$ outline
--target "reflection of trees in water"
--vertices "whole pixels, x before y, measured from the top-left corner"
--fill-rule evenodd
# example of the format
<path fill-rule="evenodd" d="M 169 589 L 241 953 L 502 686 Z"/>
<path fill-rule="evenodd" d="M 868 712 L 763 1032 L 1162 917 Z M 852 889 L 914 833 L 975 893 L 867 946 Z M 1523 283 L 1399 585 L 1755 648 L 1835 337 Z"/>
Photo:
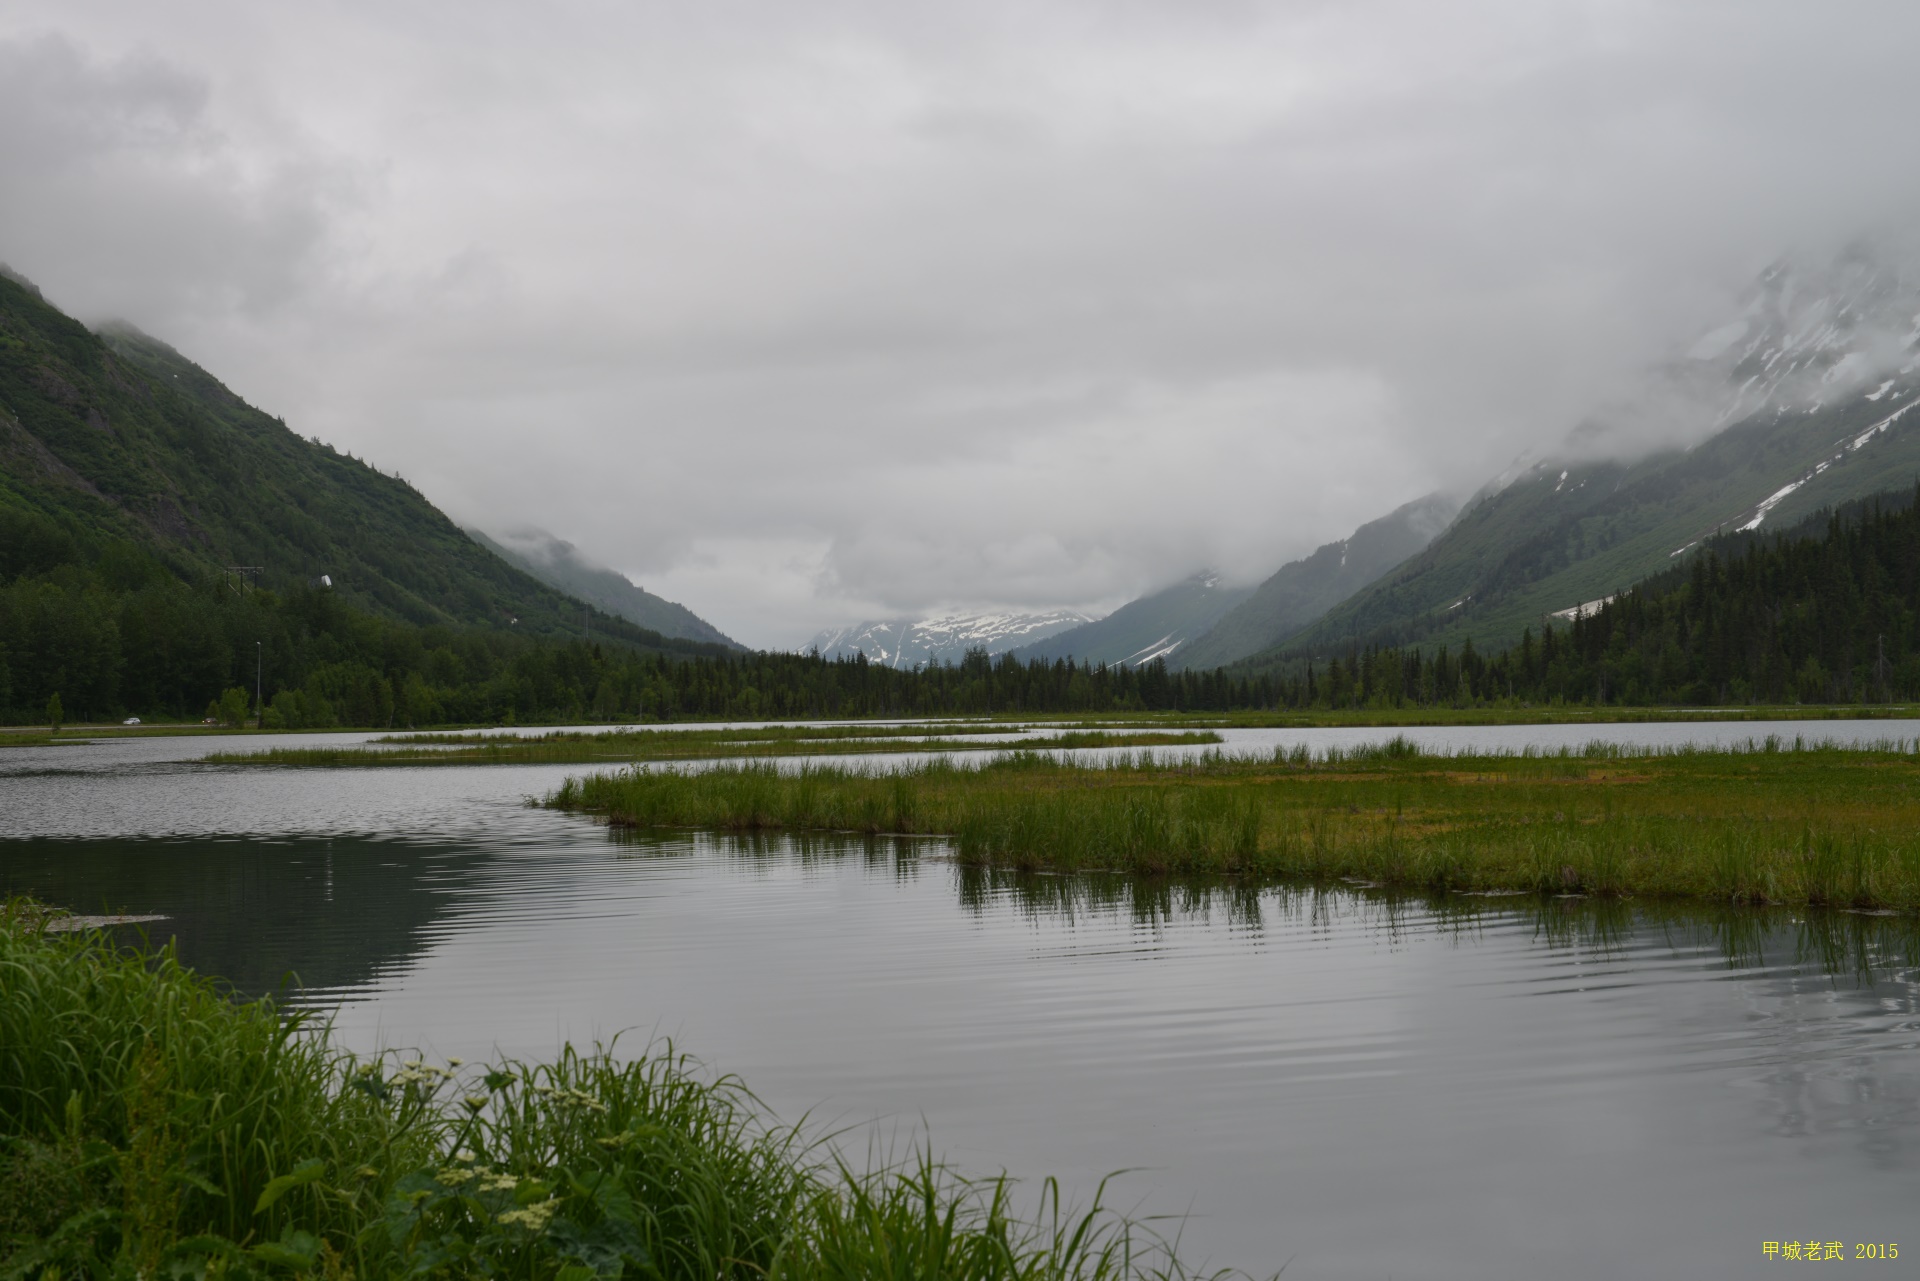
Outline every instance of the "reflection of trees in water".
<path fill-rule="evenodd" d="M 488 856 L 474 847 L 343 837 L 295 840 L 246 838 L 210 840 L 31 840 L 0 843 L 0 893 L 25 893 L 80 912 L 119 911 L 166 916 L 145 928 L 155 944 L 177 939 L 182 962 L 221 978 L 245 996 L 277 991 L 294 979 L 309 990 L 357 987 L 420 953 L 426 931 L 450 906 L 449 890 Z"/>

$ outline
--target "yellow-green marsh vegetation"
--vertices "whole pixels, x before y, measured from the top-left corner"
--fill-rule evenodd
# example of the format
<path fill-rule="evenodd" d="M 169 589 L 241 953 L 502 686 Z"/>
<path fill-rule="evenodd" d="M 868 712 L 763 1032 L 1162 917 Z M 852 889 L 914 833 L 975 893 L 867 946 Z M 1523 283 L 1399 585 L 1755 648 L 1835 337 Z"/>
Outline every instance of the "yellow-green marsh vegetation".
<path fill-rule="evenodd" d="M 542 735 L 418 734 L 375 739 L 376 746 L 280 747 L 255 752 L 211 754 L 208 763 L 340 767 L 439 764 L 499 764 L 588 763 L 981 750 L 998 744 L 974 741 L 986 735 L 1004 740 L 1016 731 L 1011 725 L 949 724 L 790 726 L 677 730 L 557 731 Z M 1219 744 L 1221 736 L 1209 730 L 1117 729 L 1071 729 L 1022 738 L 1021 747 L 1059 749 Z"/>
<path fill-rule="evenodd" d="M 1558 754 L 1430 755 L 1397 738 L 1381 746 L 1311 755 L 1303 748 L 1256 760 L 1211 753 L 1198 760 L 1155 759 L 1150 752 L 1092 764 L 1014 752 L 973 768 L 941 759 L 896 770 L 826 764 L 783 770 L 748 762 L 695 771 L 639 768 L 569 780 L 544 803 L 621 825 L 751 830 L 841 830 L 946 836 L 960 861 L 1013 869 L 1338 880 L 1463 892 L 1513 891 L 1847 907 L 1862 910 L 1920 911 L 1920 760 L 1909 743 L 1869 750 L 1809 749 L 1771 739 L 1748 750 L 1639 750 L 1598 743 Z"/>

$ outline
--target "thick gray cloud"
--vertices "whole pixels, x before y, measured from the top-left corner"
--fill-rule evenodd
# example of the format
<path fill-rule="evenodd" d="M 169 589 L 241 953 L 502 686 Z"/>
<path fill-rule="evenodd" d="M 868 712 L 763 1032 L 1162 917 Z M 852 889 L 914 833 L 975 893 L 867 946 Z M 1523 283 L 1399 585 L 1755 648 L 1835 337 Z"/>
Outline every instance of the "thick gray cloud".
<path fill-rule="evenodd" d="M 85 317 L 124 316 L 172 341 L 290 424 L 407 476 L 464 522 L 544 526 L 755 644 L 796 644 L 822 624 L 954 605 L 1104 607 L 1205 564 L 1249 577 L 1433 487 L 1470 488 L 1522 450 L 1550 441 L 1727 312 L 1732 296 L 1775 254 L 1906 219 L 1917 207 L 1904 65 L 1920 13 L 1904 4 L 1467 3 L 812 5 L 144 5 L 17 0 L 0 20 L 0 254 Z"/>

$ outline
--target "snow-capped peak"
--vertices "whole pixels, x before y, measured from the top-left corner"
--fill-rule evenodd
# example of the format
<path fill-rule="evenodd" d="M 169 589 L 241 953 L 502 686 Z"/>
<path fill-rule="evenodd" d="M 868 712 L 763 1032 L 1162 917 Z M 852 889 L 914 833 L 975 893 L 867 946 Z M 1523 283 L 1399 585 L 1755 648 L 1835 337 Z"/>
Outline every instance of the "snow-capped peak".
<path fill-rule="evenodd" d="M 1095 620 L 1077 611 L 1058 610 L 1041 613 L 952 613 L 922 619 L 868 620 L 844 628 L 822 631 L 809 646 L 827 659 L 865 654 L 869 661 L 908 668 L 930 664 L 959 662 L 968 650 L 982 649 L 992 656 L 1042 639 Z"/>

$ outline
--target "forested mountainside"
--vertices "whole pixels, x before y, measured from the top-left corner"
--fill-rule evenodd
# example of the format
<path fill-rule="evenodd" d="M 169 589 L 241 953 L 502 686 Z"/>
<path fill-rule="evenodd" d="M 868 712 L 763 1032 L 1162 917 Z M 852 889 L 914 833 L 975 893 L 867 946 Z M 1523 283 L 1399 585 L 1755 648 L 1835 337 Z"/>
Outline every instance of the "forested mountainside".
<path fill-rule="evenodd" d="M 743 648 L 687 608 L 643 589 L 616 571 L 591 563 L 571 544 L 542 531 L 528 529 L 495 538 L 471 528 L 466 531 L 476 542 L 550 587 L 635 624 L 666 636 Z"/>
<path fill-rule="evenodd" d="M 1535 462 L 1489 485 L 1443 535 L 1410 561 L 1333 609 L 1311 627 L 1250 660 L 1257 667 L 1285 661 L 1286 654 L 1335 653 L 1353 645 L 1460 644 L 1471 638 L 1485 653 L 1512 643 L 1546 617 L 1603 598 L 1689 557 L 1715 532 L 1779 526 L 1815 511 L 1910 483 L 1920 470 L 1920 380 L 1913 374 L 1920 327 L 1920 283 L 1868 250 L 1858 248 L 1818 270 L 1778 267 L 1763 275 L 1743 315 L 1708 335 L 1677 361 L 1659 410 L 1680 425 L 1678 444 L 1627 464 L 1594 455 L 1607 447 L 1607 429 L 1591 425 L 1567 440 L 1563 460 Z"/>
<path fill-rule="evenodd" d="M 1161 658 L 1178 667 L 1177 655 L 1183 646 L 1199 636 L 1250 594 L 1251 588 L 1226 586 L 1217 575 L 1205 570 L 1167 588 L 1133 600 L 1105 618 L 1083 624 L 1010 652 L 1021 660 L 1071 658 L 1086 662 L 1135 666 Z"/>
<path fill-rule="evenodd" d="M 283 591 L 328 576 L 334 591 L 359 608 L 409 623 L 483 623 L 539 632 L 578 630 L 580 607 L 476 544 L 407 483 L 295 433 L 275 418 L 248 405 L 212 376 L 163 343 L 120 325 L 93 332 L 47 303 L 31 285 L 10 274 L 0 275 L 0 507 L 40 517 L 83 561 L 108 543 L 124 542 L 157 560 L 182 580 L 197 580 L 235 566 L 258 567 L 246 577 L 253 584 Z M 628 640 L 647 642 L 639 629 L 628 629 Z"/>
<path fill-rule="evenodd" d="M 1191 644 L 1169 658 L 1176 667 L 1202 669 L 1220 666 L 1280 644 L 1317 620 L 1333 608 L 1428 546 L 1447 526 L 1460 508 L 1454 499 L 1431 493 L 1363 526 L 1346 539 L 1324 545 L 1309 556 L 1283 566 Z"/>
<path fill-rule="evenodd" d="M 257 667 L 268 695 L 286 690 L 285 723 L 325 724 L 339 714 L 326 708 L 398 706 L 414 676 L 421 687 L 483 685 L 588 628 L 601 643 L 685 659 L 719 648 L 666 637 L 574 602 L 478 546 L 405 483 L 291 432 L 164 345 L 124 328 L 97 335 L 46 303 L 29 283 L 0 274 L 0 721 L 43 720 L 55 696 L 70 717 L 136 713 L 195 718 L 225 690 L 253 686 Z M 495 706 L 566 706 L 519 695 Z M 295 707 L 309 693 L 314 713 Z"/>
<path fill-rule="evenodd" d="M 1336 707 L 1519 701 L 1612 704 L 1864 703 L 1920 700 L 1920 491 L 1910 490 L 1858 501 L 1780 532 L 1751 531 L 1713 538 L 1691 559 L 1587 611 L 1523 632 L 1518 644 L 1490 658 L 1472 647 L 1358 647 L 1317 667 L 1307 659 L 1279 683 L 1281 701 Z"/>

